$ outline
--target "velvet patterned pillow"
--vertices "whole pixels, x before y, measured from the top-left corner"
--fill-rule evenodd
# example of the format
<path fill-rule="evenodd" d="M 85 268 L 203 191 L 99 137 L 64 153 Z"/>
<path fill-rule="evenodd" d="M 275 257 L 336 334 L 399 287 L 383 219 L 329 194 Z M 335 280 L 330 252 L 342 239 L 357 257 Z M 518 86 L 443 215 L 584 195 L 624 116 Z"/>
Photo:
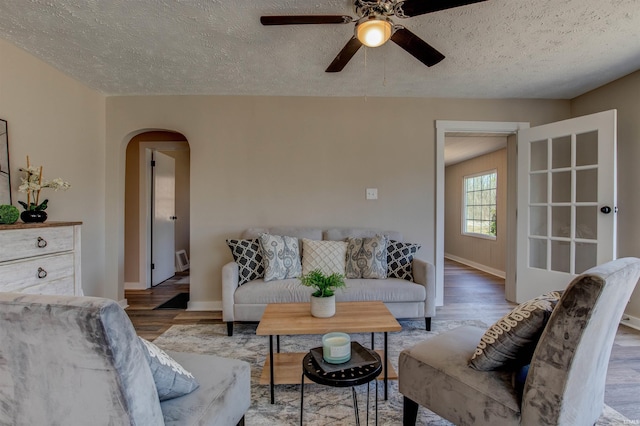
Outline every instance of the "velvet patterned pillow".
<path fill-rule="evenodd" d="M 302 273 L 306 275 L 313 270 L 318 269 L 327 276 L 336 273 L 341 275 L 345 275 L 345 268 L 347 243 L 343 241 L 320 241 L 316 240 L 302 239 L 303 250 L 302 263 Z"/>
<path fill-rule="evenodd" d="M 470 367 L 483 371 L 516 368 L 529 364 L 538 341 L 554 308 L 560 299 L 562 292 L 554 291 L 530 300 L 521 304 L 499 320 L 488 329 L 481 338 L 469 362 Z"/>
<path fill-rule="evenodd" d="M 261 234 L 259 238 L 260 244 L 262 250 L 264 267 L 265 271 L 264 278 L 265 282 L 273 280 L 296 278 L 300 276 L 302 272 L 298 239 L 293 237 L 285 236 L 279 236 L 267 234 Z"/>
<path fill-rule="evenodd" d="M 260 245 L 257 239 L 241 240 L 230 239 L 226 241 L 232 253 L 234 260 L 238 265 L 239 275 L 239 285 L 263 277 L 264 275 L 263 257 L 261 251 Z"/>
<path fill-rule="evenodd" d="M 200 386 L 192 374 L 186 370 L 177 362 L 154 344 L 144 339 L 139 337 L 142 349 L 151 370 L 160 401 L 176 398 L 188 394 L 196 389 Z"/>
<path fill-rule="evenodd" d="M 421 248 L 421 244 L 399 242 L 390 239 L 387 246 L 387 276 L 393 278 L 398 278 L 413 281 L 412 266 L 412 262 L 415 254 Z"/>
<path fill-rule="evenodd" d="M 387 242 L 386 237 L 379 235 L 371 238 L 349 238 L 347 241 L 347 255 L 345 272 L 346 278 L 354 278 L 383 279 L 387 278 Z"/>

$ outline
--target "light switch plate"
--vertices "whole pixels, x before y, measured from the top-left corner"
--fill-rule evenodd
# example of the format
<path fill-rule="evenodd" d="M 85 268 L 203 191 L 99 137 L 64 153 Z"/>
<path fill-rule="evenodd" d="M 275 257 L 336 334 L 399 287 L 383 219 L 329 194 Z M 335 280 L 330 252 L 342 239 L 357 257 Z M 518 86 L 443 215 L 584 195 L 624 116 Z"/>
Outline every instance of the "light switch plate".
<path fill-rule="evenodd" d="M 378 192 L 377 188 L 367 188 L 366 191 L 366 199 L 369 200 L 376 200 L 378 197 Z"/>

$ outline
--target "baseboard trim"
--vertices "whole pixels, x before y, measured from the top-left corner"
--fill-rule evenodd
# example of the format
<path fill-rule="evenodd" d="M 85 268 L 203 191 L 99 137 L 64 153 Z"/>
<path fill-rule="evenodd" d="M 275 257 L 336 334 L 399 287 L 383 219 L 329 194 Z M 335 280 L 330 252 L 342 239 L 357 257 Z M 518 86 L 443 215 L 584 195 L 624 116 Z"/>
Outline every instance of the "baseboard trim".
<path fill-rule="evenodd" d="M 189 301 L 188 304 L 187 311 L 222 311 L 222 301 L 205 301 L 201 302 L 197 301 Z"/>
<path fill-rule="evenodd" d="M 127 290 L 143 290 L 147 289 L 146 285 L 145 283 L 137 282 L 125 282 L 124 285 L 124 289 Z"/>
<path fill-rule="evenodd" d="M 502 271 L 465 259 L 451 254 L 445 253 L 444 256 L 446 258 L 471 267 L 498 277 L 504 279 L 506 278 L 506 272 Z"/>
<path fill-rule="evenodd" d="M 640 318 L 634 317 L 627 314 L 623 314 L 623 318 L 620 323 L 631 328 L 638 330 L 640 330 Z"/>
<path fill-rule="evenodd" d="M 127 299 L 123 299 L 119 301 L 118 300 L 118 304 L 124 309 L 128 308 L 129 307 Z"/>

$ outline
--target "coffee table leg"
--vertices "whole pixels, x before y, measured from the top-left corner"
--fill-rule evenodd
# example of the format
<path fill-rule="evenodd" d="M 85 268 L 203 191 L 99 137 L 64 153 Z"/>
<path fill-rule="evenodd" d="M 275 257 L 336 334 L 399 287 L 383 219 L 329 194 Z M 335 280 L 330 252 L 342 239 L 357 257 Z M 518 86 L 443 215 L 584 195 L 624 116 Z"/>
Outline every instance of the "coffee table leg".
<path fill-rule="evenodd" d="M 274 389 L 274 364 L 273 341 L 273 335 L 269 335 L 269 347 L 270 369 L 270 388 L 271 400 L 271 404 L 275 404 Z"/>
<path fill-rule="evenodd" d="M 280 353 L 280 335 L 278 335 L 276 336 L 277 342 L 277 350 L 276 348 L 277 353 Z"/>
<path fill-rule="evenodd" d="M 384 331 L 384 397 L 385 401 L 388 400 L 388 333 Z"/>
<path fill-rule="evenodd" d="M 371 333 L 371 349 L 374 350 L 375 350 L 375 334 L 373 333 Z"/>

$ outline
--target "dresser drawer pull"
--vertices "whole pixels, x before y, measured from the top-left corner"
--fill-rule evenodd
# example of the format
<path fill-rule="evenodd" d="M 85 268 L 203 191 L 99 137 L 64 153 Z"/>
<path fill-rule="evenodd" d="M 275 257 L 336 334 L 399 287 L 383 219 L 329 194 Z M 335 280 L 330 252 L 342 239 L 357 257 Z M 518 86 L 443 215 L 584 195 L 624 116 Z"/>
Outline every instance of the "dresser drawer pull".
<path fill-rule="evenodd" d="M 46 277 L 47 275 L 47 271 L 40 267 L 38 269 L 38 278 L 42 279 Z"/>
<path fill-rule="evenodd" d="M 46 240 L 41 237 L 38 237 L 37 242 L 37 247 L 40 248 L 45 248 L 47 245 L 48 244 Z"/>

